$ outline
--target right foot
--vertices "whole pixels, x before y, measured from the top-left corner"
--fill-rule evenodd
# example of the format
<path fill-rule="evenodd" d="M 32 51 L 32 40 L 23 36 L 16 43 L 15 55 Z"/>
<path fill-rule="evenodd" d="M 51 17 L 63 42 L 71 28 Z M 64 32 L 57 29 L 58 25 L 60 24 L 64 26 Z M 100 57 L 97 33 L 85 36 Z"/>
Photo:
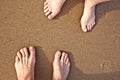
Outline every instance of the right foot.
<path fill-rule="evenodd" d="M 70 64 L 68 54 L 64 53 L 66 52 L 61 53 L 60 51 L 57 51 L 55 55 L 54 61 L 53 64 L 53 80 L 66 80 L 68 76 L 70 68 Z"/>
<path fill-rule="evenodd" d="M 53 19 L 60 11 L 62 7 L 66 0 L 46 0 L 44 3 L 44 12 L 47 17 L 48 15 L 48 19 Z"/>
<path fill-rule="evenodd" d="M 85 3 L 83 15 L 81 19 L 81 25 L 82 29 L 84 32 L 88 32 L 88 31 L 92 30 L 95 24 L 95 5 L 93 1 L 85 0 Z"/>
<path fill-rule="evenodd" d="M 35 60 L 35 49 L 33 47 L 29 47 L 28 51 L 27 48 L 25 48 L 19 49 L 21 50 L 17 52 L 17 55 L 15 59 L 15 67 L 17 75 L 18 80 L 34 80 L 34 74 Z"/>

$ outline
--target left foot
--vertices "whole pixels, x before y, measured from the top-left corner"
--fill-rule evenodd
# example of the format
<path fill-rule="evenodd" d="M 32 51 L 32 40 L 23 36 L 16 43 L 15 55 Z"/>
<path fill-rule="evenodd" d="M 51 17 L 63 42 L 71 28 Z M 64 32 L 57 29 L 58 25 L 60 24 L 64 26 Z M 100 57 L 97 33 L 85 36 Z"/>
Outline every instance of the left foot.
<path fill-rule="evenodd" d="M 27 48 L 25 48 L 19 49 L 21 50 L 17 52 L 17 56 L 15 58 L 15 67 L 17 75 L 18 80 L 34 80 L 34 74 L 35 60 L 35 48 L 31 47 L 29 47 L 28 51 Z"/>
<path fill-rule="evenodd" d="M 93 4 L 91 0 L 91 3 L 89 0 L 85 0 L 85 3 L 83 15 L 81 19 L 81 23 L 82 29 L 84 32 L 88 32 L 88 31 L 92 30 L 92 29 L 95 24 L 95 7 L 94 2 Z"/>

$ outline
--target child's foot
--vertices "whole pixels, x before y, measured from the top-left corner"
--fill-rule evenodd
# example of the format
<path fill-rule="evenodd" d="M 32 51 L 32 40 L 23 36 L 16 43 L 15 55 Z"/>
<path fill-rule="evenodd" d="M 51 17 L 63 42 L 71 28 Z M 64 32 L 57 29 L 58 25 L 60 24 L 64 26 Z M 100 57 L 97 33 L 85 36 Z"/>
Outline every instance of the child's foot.
<path fill-rule="evenodd" d="M 91 2 L 93 1 L 90 2 L 89 0 L 85 0 L 85 3 L 83 15 L 81 19 L 81 23 L 82 29 L 84 32 L 88 32 L 88 31 L 92 30 L 92 29 L 95 24 L 95 4 Z"/>
<path fill-rule="evenodd" d="M 64 53 L 66 52 L 61 53 L 60 51 L 57 51 L 55 55 L 54 61 L 53 64 L 53 80 L 66 80 L 68 76 L 70 68 L 70 64 L 68 54 Z"/>
<path fill-rule="evenodd" d="M 46 0 L 44 4 L 44 12 L 47 17 L 48 15 L 48 19 L 53 19 L 60 11 L 62 7 L 66 0 Z"/>
<path fill-rule="evenodd" d="M 29 47 L 28 51 L 27 48 L 25 48 L 19 49 L 21 50 L 17 52 L 17 56 L 15 58 L 15 67 L 17 75 L 18 80 L 34 80 L 34 74 L 35 60 L 35 49 L 33 47 Z"/>

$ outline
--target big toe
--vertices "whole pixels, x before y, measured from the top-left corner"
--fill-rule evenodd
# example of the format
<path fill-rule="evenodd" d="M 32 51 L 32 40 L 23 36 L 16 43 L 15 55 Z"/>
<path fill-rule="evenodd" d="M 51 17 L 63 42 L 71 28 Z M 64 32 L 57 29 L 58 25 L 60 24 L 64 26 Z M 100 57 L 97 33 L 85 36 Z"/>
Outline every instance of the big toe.
<path fill-rule="evenodd" d="M 82 27 L 81 27 L 84 32 L 87 32 L 87 28 L 86 25 L 82 25 Z"/>
<path fill-rule="evenodd" d="M 58 10 L 59 11 L 51 12 L 52 13 L 48 15 L 48 19 L 50 19 L 50 20 L 54 18 L 60 11 Z"/>
<path fill-rule="evenodd" d="M 55 56 L 54 61 L 60 61 L 61 53 L 62 52 L 58 51 L 55 53 Z"/>
<path fill-rule="evenodd" d="M 30 57 L 30 62 L 34 62 L 33 61 L 35 62 L 35 48 L 31 46 L 29 47 Z"/>
<path fill-rule="evenodd" d="M 51 13 L 52 14 L 48 15 L 48 19 L 50 20 L 54 18 L 54 15 Z"/>

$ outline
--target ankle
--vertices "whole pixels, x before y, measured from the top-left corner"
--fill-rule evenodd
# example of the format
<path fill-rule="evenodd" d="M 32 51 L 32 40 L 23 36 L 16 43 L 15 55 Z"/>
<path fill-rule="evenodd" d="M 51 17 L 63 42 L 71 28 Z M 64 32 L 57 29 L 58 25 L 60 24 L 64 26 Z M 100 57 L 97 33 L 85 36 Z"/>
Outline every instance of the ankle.
<path fill-rule="evenodd" d="M 52 79 L 52 80 L 64 80 L 64 79 Z M 65 79 L 66 80 L 66 79 Z"/>
<path fill-rule="evenodd" d="M 24 78 L 20 78 L 17 80 L 34 80 L 34 78 L 30 77 L 26 77 Z"/>
<path fill-rule="evenodd" d="M 67 79 L 57 78 L 53 77 L 53 79 L 51 80 L 65 80 Z"/>
<path fill-rule="evenodd" d="M 92 0 L 93 1 L 89 0 L 85 0 L 85 5 L 90 7 L 91 8 L 95 7 L 97 3 L 96 2 Z"/>

